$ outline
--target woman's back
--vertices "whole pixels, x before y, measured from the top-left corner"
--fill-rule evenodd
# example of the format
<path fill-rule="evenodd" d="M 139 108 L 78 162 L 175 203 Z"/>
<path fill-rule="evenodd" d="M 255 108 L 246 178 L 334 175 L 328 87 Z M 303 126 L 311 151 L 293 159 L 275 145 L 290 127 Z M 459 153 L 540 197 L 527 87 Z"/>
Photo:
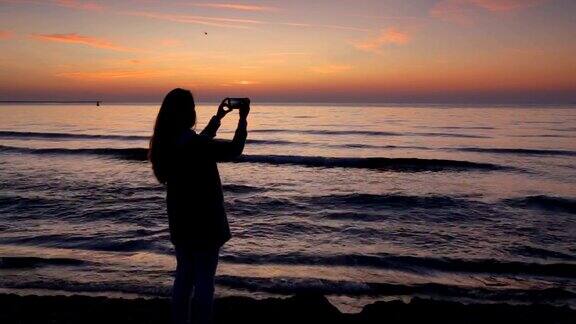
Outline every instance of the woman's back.
<path fill-rule="evenodd" d="M 233 140 L 229 141 L 214 140 L 214 136 L 220 124 L 219 119 L 214 117 L 203 132 L 198 134 L 191 130 L 187 130 L 171 144 L 167 186 L 167 201 L 171 240 L 176 245 L 182 245 L 192 248 L 198 248 L 216 246 L 221 246 L 231 237 L 224 207 L 222 188 L 217 165 L 217 161 L 224 161 L 240 155 L 243 149 L 246 137 L 245 122 L 240 125 Z"/>

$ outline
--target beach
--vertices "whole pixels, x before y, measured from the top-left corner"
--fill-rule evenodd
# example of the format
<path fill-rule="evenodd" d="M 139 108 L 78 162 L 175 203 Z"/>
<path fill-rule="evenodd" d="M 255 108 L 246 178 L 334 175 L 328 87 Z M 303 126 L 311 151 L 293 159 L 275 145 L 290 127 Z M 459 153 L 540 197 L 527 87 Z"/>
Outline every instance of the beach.
<path fill-rule="evenodd" d="M 568 307 L 556 307 L 544 305 L 516 306 L 501 304 L 486 305 L 454 303 L 415 299 L 408 303 L 399 301 L 387 302 L 378 302 L 364 307 L 362 312 L 354 314 L 342 314 L 321 295 L 300 295 L 282 299 L 271 299 L 257 300 L 246 297 L 229 297 L 216 299 L 214 309 L 214 323 L 375 323 L 408 324 L 415 323 L 539 323 L 571 324 L 575 322 L 576 312 Z M 167 299 L 113 299 L 102 297 L 68 296 L 23 296 L 0 294 L 0 303 L 2 307 L 0 322 L 7 324 L 16 323 L 105 323 L 110 324 L 169 323 L 169 303 Z"/>

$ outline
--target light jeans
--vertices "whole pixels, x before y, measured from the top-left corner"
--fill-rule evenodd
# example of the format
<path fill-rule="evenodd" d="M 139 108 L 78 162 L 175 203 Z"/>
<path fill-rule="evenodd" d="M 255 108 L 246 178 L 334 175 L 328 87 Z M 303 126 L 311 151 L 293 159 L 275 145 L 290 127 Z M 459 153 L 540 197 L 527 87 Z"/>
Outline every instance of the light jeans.
<path fill-rule="evenodd" d="M 176 248 L 177 267 L 172 294 L 172 316 L 174 324 L 195 323 L 200 324 L 210 323 L 212 316 L 212 311 L 214 291 L 214 279 L 218 261 L 219 248 L 215 248 L 211 250 L 191 250 L 180 248 Z"/>

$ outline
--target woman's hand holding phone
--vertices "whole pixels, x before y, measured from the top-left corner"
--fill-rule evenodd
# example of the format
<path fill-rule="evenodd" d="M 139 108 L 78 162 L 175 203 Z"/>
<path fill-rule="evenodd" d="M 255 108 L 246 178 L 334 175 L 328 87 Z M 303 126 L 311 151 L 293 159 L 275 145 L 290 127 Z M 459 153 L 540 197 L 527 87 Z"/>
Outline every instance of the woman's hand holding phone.
<path fill-rule="evenodd" d="M 239 111 L 240 119 L 246 120 L 250 110 L 250 101 L 247 97 L 243 104 L 239 106 Z"/>
<path fill-rule="evenodd" d="M 218 108 L 216 115 L 219 119 L 222 119 L 228 113 L 233 110 L 229 105 L 229 98 L 224 98 Z"/>
<path fill-rule="evenodd" d="M 225 118 L 225 115 L 235 109 L 239 110 L 240 119 L 245 120 L 249 114 L 250 108 L 250 98 L 224 98 L 218 108 L 216 115 L 219 119 Z"/>

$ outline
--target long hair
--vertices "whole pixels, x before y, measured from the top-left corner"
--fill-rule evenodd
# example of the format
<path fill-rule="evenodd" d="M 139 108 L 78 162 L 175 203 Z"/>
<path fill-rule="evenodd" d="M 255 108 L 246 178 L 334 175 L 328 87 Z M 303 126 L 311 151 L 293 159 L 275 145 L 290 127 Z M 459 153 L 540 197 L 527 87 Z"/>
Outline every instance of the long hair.
<path fill-rule="evenodd" d="M 168 171 L 170 167 L 170 160 L 172 159 L 171 148 L 174 144 L 177 138 L 184 130 L 192 128 L 195 124 L 196 120 L 196 114 L 194 100 L 191 92 L 188 90 L 177 88 L 168 93 L 165 97 L 163 101 L 156 119 L 153 136 L 150 141 L 150 145 L 148 154 L 148 158 L 152 165 L 153 171 L 155 176 L 160 183 L 166 184 L 168 177 Z"/>

